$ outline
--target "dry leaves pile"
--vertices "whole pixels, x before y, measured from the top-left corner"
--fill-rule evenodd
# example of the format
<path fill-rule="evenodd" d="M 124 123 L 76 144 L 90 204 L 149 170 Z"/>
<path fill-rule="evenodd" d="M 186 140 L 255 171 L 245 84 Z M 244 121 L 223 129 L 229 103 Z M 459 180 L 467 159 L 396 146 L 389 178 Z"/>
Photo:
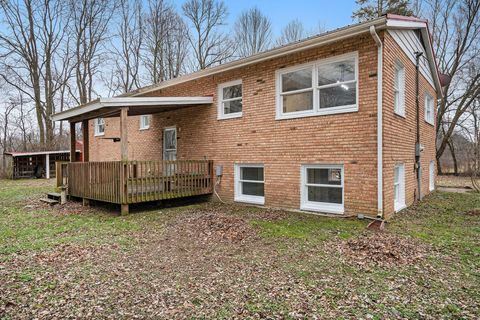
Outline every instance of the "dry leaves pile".
<path fill-rule="evenodd" d="M 363 269 L 370 269 L 373 267 L 396 267 L 409 265 L 413 265 L 426 257 L 429 249 L 426 245 L 410 238 L 400 236 L 386 232 L 367 232 L 360 236 L 349 240 L 340 241 L 338 240 L 331 242 L 326 246 L 331 252 L 341 253 L 341 260 L 347 263 L 356 265 Z"/>
<path fill-rule="evenodd" d="M 184 235 L 191 239 L 194 239 L 201 242 L 216 242 L 218 241 L 236 243 L 242 243 L 255 238 L 255 231 L 246 220 L 240 217 L 230 215 L 230 216 L 218 212 L 204 211 L 196 211 L 192 213 L 184 215 L 174 220 L 172 227 L 175 229 L 175 233 L 179 233 Z"/>

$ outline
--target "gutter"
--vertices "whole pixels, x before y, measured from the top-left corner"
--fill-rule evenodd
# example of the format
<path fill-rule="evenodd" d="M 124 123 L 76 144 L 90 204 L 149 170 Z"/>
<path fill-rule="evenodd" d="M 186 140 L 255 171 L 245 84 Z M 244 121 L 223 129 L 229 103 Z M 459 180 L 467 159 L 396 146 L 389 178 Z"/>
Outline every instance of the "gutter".
<path fill-rule="evenodd" d="M 376 31 L 375 26 L 371 25 L 370 28 L 370 33 L 378 48 L 377 59 L 377 218 L 383 219 L 384 214 L 383 213 L 383 103 L 383 44 Z"/>

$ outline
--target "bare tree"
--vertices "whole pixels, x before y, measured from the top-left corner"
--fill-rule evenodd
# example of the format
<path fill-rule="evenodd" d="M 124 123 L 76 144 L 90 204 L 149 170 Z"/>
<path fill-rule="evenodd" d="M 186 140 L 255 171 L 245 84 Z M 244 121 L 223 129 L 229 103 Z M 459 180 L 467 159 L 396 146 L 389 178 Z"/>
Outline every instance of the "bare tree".
<path fill-rule="evenodd" d="M 5 106 L 0 123 L 2 132 L 0 133 L 2 134 L 0 142 L 0 146 L 1 148 L 4 152 L 2 152 L 2 168 L 5 169 L 6 167 L 6 160 L 5 155 L 4 153 L 11 145 L 9 142 L 11 134 L 10 127 L 11 127 L 11 123 L 10 122 L 12 114 L 16 106 L 12 103 L 9 103 Z"/>
<path fill-rule="evenodd" d="M 150 82 L 156 83 L 176 77 L 183 71 L 186 57 L 188 53 L 188 46 L 187 27 L 172 5 L 163 0 L 149 0 L 149 13 L 145 20 L 145 48 L 143 58 Z"/>
<path fill-rule="evenodd" d="M 165 38 L 166 45 L 164 47 L 165 52 L 164 57 L 165 62 L 164 65 L 164 73 L 165 79 L 170 79 L 175 78 L 185 71 L 185 63 L 189 50 L 189 45 L 187 27 L 181 16 L 178 13 L 174 12 L 170 17 L 171 28 L 167 28 Z"/>
<path fill-rule="evenodd" d="M 411 16 L 414 12 L 411 7 L 409 0 L 356 0 L 356 4 L 361 7 L 352 13 L 352 18 L 360 22 L 379 17 L 386 14 L 391 13 L 407 16 Z M 419 9 L 417 3 L 414 3 L 414 9 Z"/>
<path fill-rule="evenodd" d="M 141 87 L 141 54 L 144 38 L 144 34 L 142 2 L 139 0 L 120 0 L 119 5 L 119 19 L 116 36 L 110 46 L 112 49 L 112 57 L 111 61 L 113 65 L 112 78 L 107 84 L 110 88 L 113 94 L 120 93 L 125 93 L 137 88 Z M 120 44 L 113 43 L 118 40 Z"/>
<path fill-rule="evenodd" d="M 71 24 L 70 36 L 74 38 L 73 50 L 74 69 L 77 92 L 75 96 L 78 104 L 84 104 L 92 100 L 92 95 L 94 92 L 94 84 L 97 76 L 99 75 L 102 62 L 106 61 L 106 52 L 104 45 L 109 39 L 109 28 L 111 20 L 116 8 L 113 0 L 69 0 L 69 6 L 71 18 Z"/>
<path fill-rule="evenodd" d="M 237 48 L 237 54 L 241 57 L 249 56 L 268 49 L 271 43 L 272 33 L 271 23 L 270 19 L 266 16 L 256 7 L 255 7 L 241 13 L 234 25 L 235 41 Z"/>
<path fill-rule="evenodd" d="M 188 36 L 193 52 L 194 60 L 194 69 L 204 69 L 214 65 L 220 64 L 231 58 L 234 53 L 232 41 L 228 37 L 220 28 L 224 25 L 228 14 L 227 9 L 223 1 L 213 0 L 188 0 L 182 6 L 183 12 L 189 23 L 191 29 Z"/>
<path fill-rule="evenodd" d="M 437 109 L 437 134 L 440 138 L 436 155 L 439 171 L 441 173 L 441 166 L 440 159 L 448 145 L 450 139 L 463 115 L 480 95 L 480 62 L 479 58 L 480 52 L 480 2 L 473 0 L 429 0 L 426 4 L 430 13 L 429 17 L 436 55 L 441 73 L 448 74 L 452 80 L 443 88 L 443 98 L 439 101 Z"/>
<path fill-rule="evenodd" d="M 285 45 L 293 42 L 298 41 L 307 37 L 307 33 L 301 21 L 297 19 L 291 21 L 284 27 L 283 28 L 279 37 L 276 41 L 276 45 L 279 46 Z"/>
<path fill-rule="evenodd" d="M 55 112 L 54 98 L 64 81 L 64 71 L 63 66 L 57 66 L 58 53 L 63 41 L 66 31 L 67 18 L 65 18 L 63 2 L 58 0 L 20 0 L 16 1 L 6 1 L 0 2 L 0 8 L 6 30 L 0 33 L 0 52 L 1 59 L 0 66 L 4 71 L 0 74 L 8 84 L 32 100 L 35 106 L 36 119 L 40 135 L 40 144 L 50 146 L 54 140 L 54 126 L 49 117 Z"/>

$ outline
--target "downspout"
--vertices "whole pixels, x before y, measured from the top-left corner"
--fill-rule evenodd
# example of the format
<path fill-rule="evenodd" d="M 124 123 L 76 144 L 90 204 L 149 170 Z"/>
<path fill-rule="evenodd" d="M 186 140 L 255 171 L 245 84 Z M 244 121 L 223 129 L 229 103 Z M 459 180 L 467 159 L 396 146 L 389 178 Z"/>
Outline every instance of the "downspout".
<path fill-rule="evenodd" d="M 383 44 L 380 38 L 376 32 L 375 27 L 371 25 L 370 29 L 370 33 L 378 48 L 377 59 L 377 218 L 383 219 L 383 104 L 382 106 L 383 100 Z"/>
<path fill-rule="evenodd" d="M 422 174 L 421 161 L 421 153 L 423 148 L 420 143 L 420 124 L 419 89 L 419 62 L 420 58 L 423 54 L 423 52 L 415 52 L 416 64 L 416 123 L 416 133 L 415 156 L 416 167 L 417 189 L 417 200 L 422 200 L 421 178 Z"/>

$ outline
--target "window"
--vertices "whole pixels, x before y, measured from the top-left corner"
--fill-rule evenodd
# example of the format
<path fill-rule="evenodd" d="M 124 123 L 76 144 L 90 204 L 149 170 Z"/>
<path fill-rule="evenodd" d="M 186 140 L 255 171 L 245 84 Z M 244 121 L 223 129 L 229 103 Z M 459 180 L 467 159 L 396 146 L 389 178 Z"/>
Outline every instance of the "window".
<path fill-rule="evenodd" d="M 398 61 L 395 65 L 394 91 L 394 111 L 395 113 L 404 117 L 405 115 L 405 70 L 403 66 Z"/>
<path fill-rule="evenodd" d="M 141 115 L 140 118 L 140 130 L 144 130 L 149 129 L 150 125 L 151 115 Z"/>
<path fill-rule="evenodd" d="M 277 71 L 277 119 L 286 119 L 291 118 L 358 111 L 357 93 L 358 89 L 357 73 L 358 67 L 358 55 L 357 52 L 340 56 L 326 59 L 306 65 L 298 66 Z"/>
<path fill-rule="evenodd" d="M 405 177 L 404 164 L 398 164 L 395 166 L 394 173 L 394 209 L 396 212 L 401 210 L 406 207 L 405 202 Z"/>
<path fill-rule="evenodd" d="M 434 161 L 430 161 L 429 168 L 429 190 L 432 191 L 435 189 L 435 163 Z"/>
<path fill-rule="evenodd" d="M 430 94 L 426 93 L 425 96 L 425 121 L 430 124 L 433 125 L 434 125 L 434 99 Z"/>
<path fill-rule="evenodd" d="M 105 122 L 104 118 L 96 118 L 94 121 L 94 126 L 95 136 L 101 136 L 105 134 Z"/>
<path fill-rule="evenodd" d="M 218 108 L 218 119 L 226 119 L 238 117 L 242 117 L 242 81 L 240 80 L 225 83 L 219 86 L 218 99 L 219 99 Z"/>
<path fill-rule="evenodd" d="M 263 165 L 259 164 L 237 164 L 235 167 L 235 201 L 259 204 L 264 205 L 264 169 Z"/>
<path fill-rule="evenodd" d="M 301 210 L 318 211 L 328 213 L 342 214 L 344 210 L 343 166 L 339 165 L 303 165 L 301 169 Z"/>

